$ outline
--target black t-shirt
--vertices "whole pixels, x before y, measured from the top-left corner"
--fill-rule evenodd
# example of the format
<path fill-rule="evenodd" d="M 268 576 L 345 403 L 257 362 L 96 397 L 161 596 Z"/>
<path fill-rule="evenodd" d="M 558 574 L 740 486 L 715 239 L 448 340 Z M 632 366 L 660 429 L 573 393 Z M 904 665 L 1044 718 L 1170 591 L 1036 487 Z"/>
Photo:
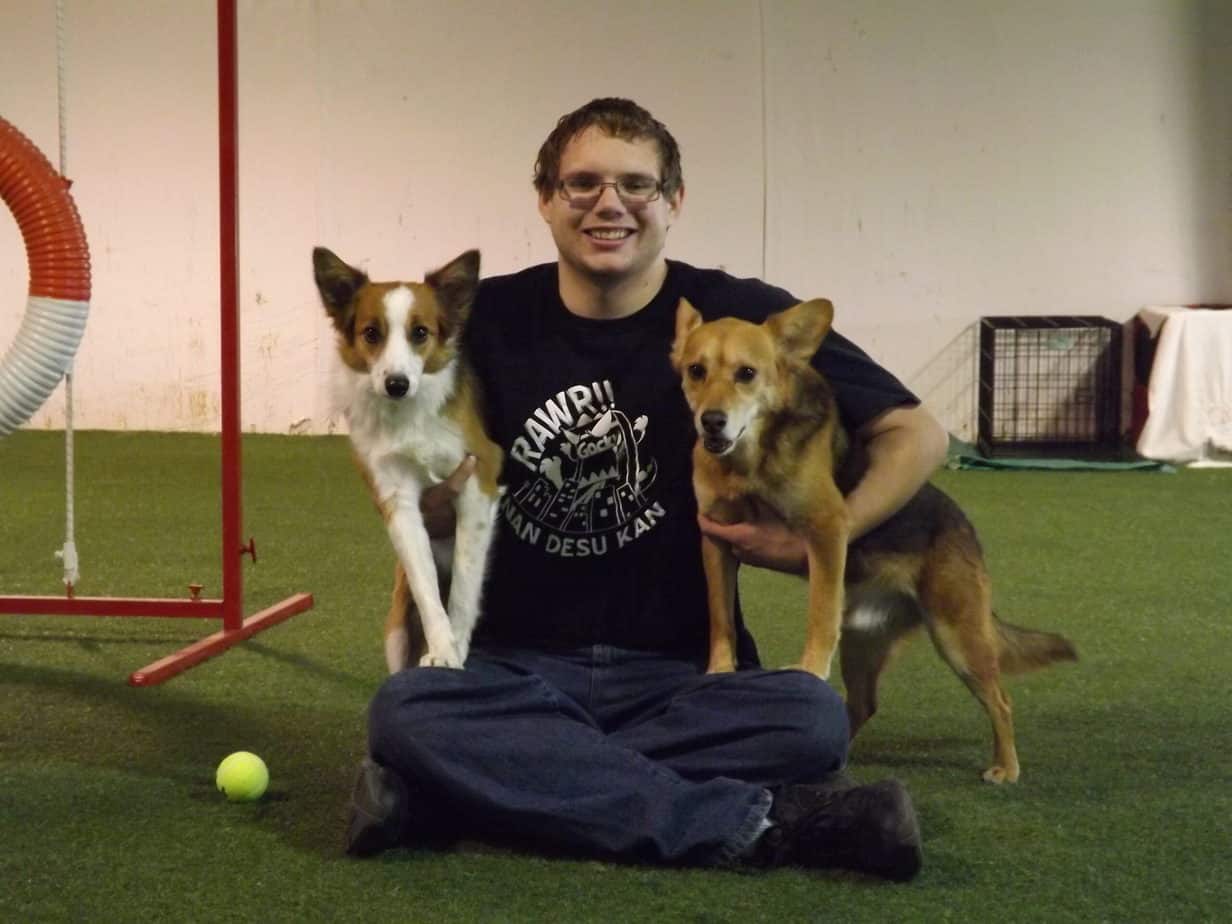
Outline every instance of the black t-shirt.
<path fill-rule="evenodd" d="M 590 320 L 570 314 L 559 297 L 557 265 L 547 264 L 482 282 L 467 329 L 467 350 L 482 383 L 490 433 L 506 454 L 497 531 L 475 644 L 562 650 L 600 644 L 703 658 L 708 641 L 707 610 L 690 461 L 695 435 L 678 377 L 669 362 L 678 300 L 686 296 L 706 319 L 733 314 L 756 322 L 799 301 L 786 290 L 669 260 L 665 284 L 646 308 L 619 320 Z M 845 425 L 852 430 L 887 409 L 917 400 L 902 384 L 841 335 L 831 331 L 814 361 L 833 385 Z M 757 662 L 751 638 L 741 630 L 741 663 Z"/>

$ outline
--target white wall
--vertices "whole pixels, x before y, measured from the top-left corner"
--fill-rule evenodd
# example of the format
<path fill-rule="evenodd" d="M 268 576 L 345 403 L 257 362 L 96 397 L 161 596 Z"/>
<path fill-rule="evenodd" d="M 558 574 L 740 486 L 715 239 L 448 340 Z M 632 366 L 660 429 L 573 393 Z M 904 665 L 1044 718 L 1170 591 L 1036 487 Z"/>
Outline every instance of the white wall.
<path fill-rule="evenodd" d="M 667 122 L 682 145 L 688 193 L 668 253 L 837 301 L 838 326 L 918 389 L 955 432 L 971 428 L 971 325 L 982 314 L 1099 314 L 1123 321 L 1145 304 L 1232 300 L 1232 129 L 1227 72 L 1232 6 L 1222 0 L 710 0 L 639 0 L 586 6 L 552 0 L 379 2 L 254 0 L 240 4 L 241 284 L 244 428 L 272 432 L 327 432 L 333 425 L 325 387 L 332 342 L 311 282 L 309 251 L 320 242 L 379 277 L 413 276 L 473 245 L 483 249 L 485 273 L 505 272 L 553 257 L 528 184 L 534 155 L 557 116 L 596 95 L 631 95 Z M 81 428 L 217 429 L 217 168 L 214 9 L 205 1 L 66 0 L 68 169 L 90 239 L 95 278 L 91 321 L 77 361 L 76 420 Z M 9 0 L 0 7 L 0 111 L 57 161 L 55 8 L 46 0 Z M 0 218 L 0 353 L 10 344 L 25 304 L 24 250 L 12 219 Z M 64 402 L 57 392 L 29 426 L 62 427 Z"/>

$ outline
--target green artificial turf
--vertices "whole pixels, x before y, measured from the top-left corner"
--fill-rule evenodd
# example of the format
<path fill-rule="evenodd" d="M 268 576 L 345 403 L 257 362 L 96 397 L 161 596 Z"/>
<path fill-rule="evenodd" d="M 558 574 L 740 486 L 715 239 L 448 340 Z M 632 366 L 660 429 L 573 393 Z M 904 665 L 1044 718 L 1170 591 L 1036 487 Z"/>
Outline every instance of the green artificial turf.
<path fill-rule="evenodd" d="M 851 876 L 782 871 L 766 875 L 651 868 L 539 857 L 471 844 L 448 853 L 402 850 L 361 862 L 340 855 L 344 804 L 363 745 L 365 704 L 384 674 L 380 634 L 393 563 L 383 531 L 339 438 L 245 437 L 245 536 L 255 537 L 259 562 L 244 564 L 248 614 L 296 592 L 312 592 L 316 607 L 161 686 L 129 688 L 128 673 L 215 630 L 216 624 L 182 620 L 0 616 L 0 921 L 879 921 L 1187 921 L 1227 919 L 1232 898 L 1232 831 L 1227 766 L 1230 731 L 1232 473 L 941 472 L 935 480 L 959 499 L 980 528 L 990 563 L 997 612 L 1012 622 L 1064 632 L 1077 644 L 1083 660 L 1009 681 L 1024 777 L 1018 785 L 993 787 L 978 778 L 991 752 L 984 713 L 921 638 L 884 677 L 881 710 L 854 744 L 853 771 L 861 780 L 898 775 L 915 796 L 925 836 L 926 866 L 915 883 L 895 887 Z M 82 433 L 77 439 L 77 541 L 82 560 L 81 595 L 184 596 L 190 582 L 220 593 L 217 439 L 186 435 Z M 0 594 L 62 594 L 56 551 L 63 542 L 63 461 L 60 434 L 21 432 L 0 441 Z M 746 607 L 768 664 L 791 662 L 802 639 L 803 582 L 751 571 L 743 576 Z M 228 804 L 212 787 L 217 761 L 239 748 L 261 753 L 273 772 L 270 793 L 255 805 Z"/>

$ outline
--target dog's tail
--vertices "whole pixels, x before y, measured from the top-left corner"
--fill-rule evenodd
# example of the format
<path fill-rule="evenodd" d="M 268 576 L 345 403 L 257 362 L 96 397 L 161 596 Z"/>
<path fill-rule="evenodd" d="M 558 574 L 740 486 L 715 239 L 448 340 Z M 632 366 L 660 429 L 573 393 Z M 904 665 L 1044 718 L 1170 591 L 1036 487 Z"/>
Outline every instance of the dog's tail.
<path fill-rule="evenodd" d="M 1059 661 L 1078 661 L 1078 654 L 1072 643 L 1060 634 L 1022 628 L 1002 621 L 994 616 L 1000 644 L 1000 667 L 1003 672 L 1011 674 L 1035 670 Z"/>

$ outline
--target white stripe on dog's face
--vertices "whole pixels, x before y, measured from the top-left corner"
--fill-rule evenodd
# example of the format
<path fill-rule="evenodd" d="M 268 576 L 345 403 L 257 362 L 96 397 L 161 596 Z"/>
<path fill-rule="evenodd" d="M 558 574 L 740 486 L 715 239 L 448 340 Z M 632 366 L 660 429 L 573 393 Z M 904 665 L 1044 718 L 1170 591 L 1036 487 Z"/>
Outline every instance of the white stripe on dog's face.
<path fill-rule="evenodd" d="M 371 365 L 370 374 L 373 391 L 379 394 L 387 394 L 387 383 L 391 377 L 404 377 L 409 385 L 405 397 L 414 396 L 422 377 L 424 365 L 423 357 L 413 350 L 409 339 L 410 335 L 409 322 L 414 304 L 414 294 L 407 286 L 398 286 L 385 293 L 383 300 L 387 329 L 386 343 L 378 359 Z"/>

